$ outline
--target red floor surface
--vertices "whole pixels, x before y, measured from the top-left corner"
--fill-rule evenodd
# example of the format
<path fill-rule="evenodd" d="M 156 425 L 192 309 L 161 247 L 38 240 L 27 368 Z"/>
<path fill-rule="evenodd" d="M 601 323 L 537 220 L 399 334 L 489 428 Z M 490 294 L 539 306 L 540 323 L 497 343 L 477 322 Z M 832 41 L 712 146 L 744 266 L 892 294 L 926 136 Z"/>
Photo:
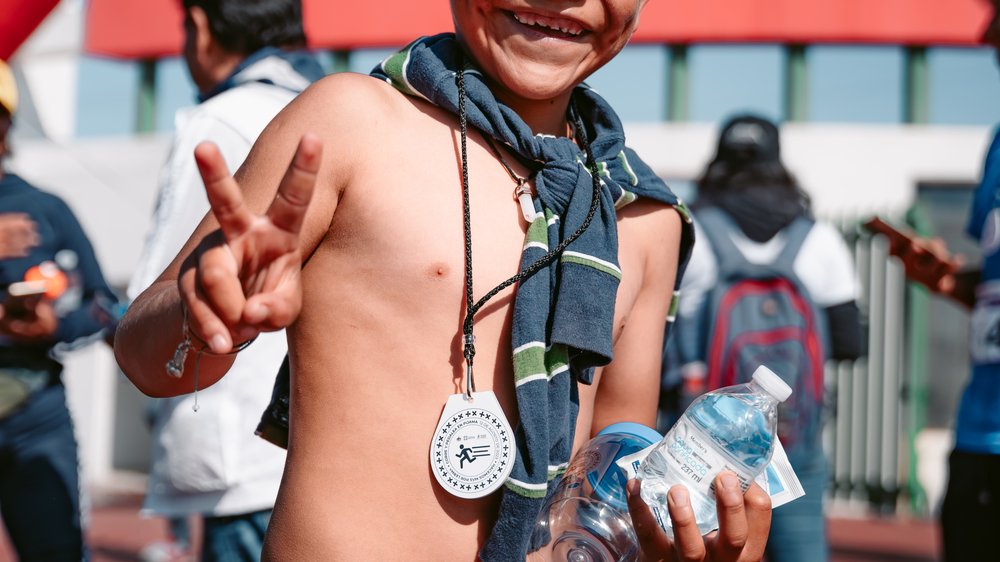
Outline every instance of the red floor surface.
<path fill-rule="evenodd" d="M 938 530 L 933 521 L 918 519 L 886 518 L 874 519 L 870 518 L 856 519 L 836 518 L 829 521 L 829 529 L 833 562 L 934 562 L 938 560 Z M 167 529 L 163 519 L 139 517 L 138 510 L 141 498 L 136 496 L 118 496 L 110 498 L 95 498 L 95 505 L 92 510 L 88 539 L 92 562 L 116 562 L 137 561 L 139 552 L 146 544 L 167 539 Z M 0 562 L 12 562 L 16 560 L 5 537 L 0 536 Z"/>

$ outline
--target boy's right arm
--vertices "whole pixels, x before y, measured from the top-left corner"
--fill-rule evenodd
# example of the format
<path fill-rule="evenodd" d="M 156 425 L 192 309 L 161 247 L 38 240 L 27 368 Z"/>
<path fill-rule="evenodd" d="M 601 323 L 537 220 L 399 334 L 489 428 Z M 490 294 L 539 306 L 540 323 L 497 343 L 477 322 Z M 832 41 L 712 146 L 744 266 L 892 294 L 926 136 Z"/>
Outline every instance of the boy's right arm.
<path fill-rule="evenodd" d="M 231 366 L 234 355 L 226 355 L 235 345 L 264 331 L 273 331 L 289 325 L 296 318 L 301 306 L 300 274 L 303 256 L 309 256 L 326 234 L 337 203 L 351 177 L 353 158 L 367 139 L 358 104 L 373 104 L 372 85 L 379 83 L 364 76 L 322 80 L 301 95 L 275 118 L 261 135 L 236 177 L 230 176 L 221 155 L 213 145 L 201 145 L 194 151 L 212 209 L 161 277 L 137 298 L 119 325 L 114 344 L 117 359 L 124 372 L 141 391 L 153 396 L 168 396 L 191 392 L 194 388 L 194 367 L 197 357 L 199 386 L 203 388 L 215 383 Z M 182 340 L 182 321 L 186 313 L 193 344 L 180 378 L 169 377 L 164 369 Z M 321 148 L 339 157 L 321 160 Z M 196 352 L 207 345 L 206 353 Z"/>
<path fill-rule="evenodd" d="M 230 175 L 215 145 L 201 144 L 195 152 L 218 228 L 205 234 L 207 217 L 180 254 L 188 256 L 179 265 L 177 258 L 159 279 L 134 302 L 118 327 L 115 338 L 116 357 L 125 373 L 143 392 L 155 396 L 182 394 L 195 389 L 194 365 L 197 361 L 200 386 L 206 387 L 217 381 L 229 368 L 235 356 L 227 353 L 239 342 L 255 337 L 259 332 L 279 329 L 293 322 L 301 305 L 299 233 L 311 198 L 320 161 L 320 141 L 315 135 L 305 135 L 271 205 L 263 216 L 251 212 L 235 179 Z M 165 366 L 187 333 L 192 350 L 187 354 L 182 375 L 178 378 L 167 376 Z"/>

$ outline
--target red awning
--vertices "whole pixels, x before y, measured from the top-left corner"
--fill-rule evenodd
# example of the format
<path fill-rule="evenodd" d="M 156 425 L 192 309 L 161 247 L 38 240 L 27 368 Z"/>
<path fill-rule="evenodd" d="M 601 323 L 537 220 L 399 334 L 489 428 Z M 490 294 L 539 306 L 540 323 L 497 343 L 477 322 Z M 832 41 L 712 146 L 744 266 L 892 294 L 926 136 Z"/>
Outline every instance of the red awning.
<path fill-rule="evenodd" d="M 58 3 L 58 0 L 0 0 L 0 54 L 0 59 L 8 59 L 44 19 Z"/>
<path fill-rule="evenodd" d="M 976 45 L 991 8 L 986 0 L 653 0 L 646 6 L 634 41 L 660 43 L 747 42 L 804 43 L 860 43 L 924 45 Z M 401 46 L 419 35 L 453 30 L 448 4 L 445 0 L 375 0 L 364 2 L 353 0 L 303 0 L 306 29 L 313 47 L 331 49 Z M 85 49 L 92 54 L 129 58 L 156 57 L 178 53 L 181 42 L 180 0 L 90 0 L 87 15 Z"/>

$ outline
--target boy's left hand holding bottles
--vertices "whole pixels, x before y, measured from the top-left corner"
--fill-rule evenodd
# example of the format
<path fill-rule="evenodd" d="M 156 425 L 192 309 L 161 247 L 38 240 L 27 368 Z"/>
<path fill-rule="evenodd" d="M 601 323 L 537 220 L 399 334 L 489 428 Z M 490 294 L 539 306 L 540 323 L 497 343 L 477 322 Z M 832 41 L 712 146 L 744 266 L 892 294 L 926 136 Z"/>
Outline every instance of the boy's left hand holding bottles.
<path fill-rule="evenodd" d="M 771 501 L 767 493 L 756 484 L 752 484 L 745 494 L 741 493 L 738 480 L 730 471 L 718 474 L 715 481 L 719 529 L 702 537 L 691 508 L 688 493 L 683 485 L 674 485 L 668 495 L 668 508 L 676 539 L 671 540 L 658 525 L 650 508 L 640 497 L 640 481 L 631 479 L 628 484 L 628 507 L 643 555 L 642 561 L 687 562 L 755 562 L 763 559 L 771 518 Z"/>

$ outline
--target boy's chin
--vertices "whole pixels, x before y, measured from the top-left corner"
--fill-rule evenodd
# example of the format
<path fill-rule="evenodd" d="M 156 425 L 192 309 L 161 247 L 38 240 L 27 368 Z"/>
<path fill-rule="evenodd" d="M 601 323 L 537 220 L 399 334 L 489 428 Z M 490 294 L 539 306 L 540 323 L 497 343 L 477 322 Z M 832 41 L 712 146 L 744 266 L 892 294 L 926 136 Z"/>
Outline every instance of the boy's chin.
<path fill-rule="evenodd" d="M 502 82 L 505 88 L 516 97 L 531 101 L 550 100 L 568 93 L 583 80 L 569 72 L 562 76 L 558 73 L 541 69 L 530 70 L 523 69 L 519 72 L 511 73 L 503 78 Z"/>

